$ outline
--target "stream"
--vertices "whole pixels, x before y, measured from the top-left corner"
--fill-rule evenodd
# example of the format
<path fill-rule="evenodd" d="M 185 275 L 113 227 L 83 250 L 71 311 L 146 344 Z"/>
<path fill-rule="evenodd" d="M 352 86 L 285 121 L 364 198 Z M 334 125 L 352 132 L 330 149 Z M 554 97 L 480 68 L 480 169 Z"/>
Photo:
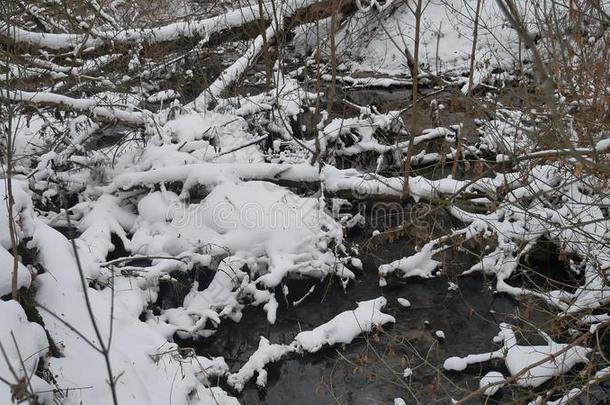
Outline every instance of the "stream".
<path fill-rule="evenodd" d="M 275 325 L 270 325 L 262 308 L 247 307 L 239 324 L 227 319 L 223 321 L 214 335 L 208 339 L 180 341 L 180 346 L 194 348 L 198 355 L 224 357 L 232 372 L 238 371 L 256 349 L 262 336 L 277 344 L 290 344 L 300 331 L 312 329 L 328 321 L 341 312 L 354 309 L 357 302 L 384 296 L 389 301 L 384 311 L 397 319 L 394 325 L 385 325 L 384 330 L 360 336 L 349 345 L 326 347 L 314 354 L 293 355 L 267 366 L 268 380 L 265 388 L 256 387 L 254 377 L 240 394 L 221 381 L 221 387 L 236 396 L 243 405 L 380 404 L 393 404 L 393 399 L 401 396 L 407 403 L 448 404 L 451 398 L 458 399 L 477 389 L 481 375 L 492 369 L 508 373 L 503 363 L 495 361 L 472 366 L 462 373 L 448 373 L 442 370 L 442 362 L 449 357 L 497 350 L 491 339 L 498 333 L 498 323 L 509 320 L 515 323 L 514 315 L 519 311 L 518 304 L 508 296 L 493 293 L 490 280 L 486 280 L 480 275 L 457 277 L 472 265 L 475 258 L 465 253 L 448 252 L 443 256 L 445 273 L 430 279 L 411 278 L 391 281 L 387 287 L 379 287 L 378 266 L 408 255 L 414 251 L 415 243 L 429 237 L 434 230 L 452 225 L 445 211 L 420 218 L 424 229 L 406 230 L 411 234 L 393 241 L 382 240 L 363 248 L 375 229 L 383 231 L 399 223 L 378 225 L 384 218 L 376 218 L 377 212 L 368 209 L 367 224 L 346 236 L 346 246 L 359 246 L 363 268 L 344 290 L 339 281 L 328 279 L 322 282 L 306 279 L 290 279 L 285 282 L 290 292 L 285 300 L 280 289 L 275 292 L 280 304 Z M 340 96 L 364 105 L 374 103 L 386 111 L 408 105 L 411 92 L 407 89 L 353 89 L 341 89 Z M 466 123 L 465 129 L 472 130 L 472 119 L 454 99 L 450 89 L 436 96 L 440 102 L 448 104 L 449 108 L 443 116 L 444 124 Z M 416 113 L 423 128 L 432 127 L 426 102 Z M 492 399 L 477 399 L 468 403 L 495 403 L 512 392 L 501 390 Z M 530 314 L 533 323 L 540 325 L 545 319 L 544 314 Z M 405 309 L 397 302 L 397 298 L 407 298 L 412 304 Z M 291 304 L 303 298 L 314 284 L 316 290 L 296 306 Z M 413 375 L 404 379 L 403 369 L 412 368 Z M 444 331 L 445 339 L 435 337 L 435 331 Z M 458 285 L 457 289 L 450 289 L 449 281 Z M 357 159 L 353 164 L 362 166 L 363 162 Z M 445 173 L 427 173 L 438 176 Z"/>
<path fill-rule="evenodd" d="M 243 317 L 239 324 L 225 319 L 216 334 L 207 339 L 180 342 L 181 347 L 193 347 L 199 355 L 223 356 L 233 372 L 237 371 L 257 348 L 260 336 L 265 336 L 271 343 L 290 344 L 299 331 L 311 329 L 331 319 L 340 312 L 354 309 L 357 302 L 384 296 L 389 300 L 384 312 L 396 317 L 396 323 L 386 325 L 383 330 L 358 337 L 350 345 L 326 347 L 314 354 L 294 355 L 266 366 L 269 374 L 266 388 L 257 387 L 253 378 L 241 393 L 233 392 L 243 405 L 318 404 L 392 404 L 394 398 L 401 397 L 408 403 L 448 403 L 450 398 L 460 398 L 478 387 L 478 374 L 489 369 L 505 370 L 499 362 L 474 366 L 461 373 L 446 373 L 440 368 L 446 357 L 495 350 L 492 339 L 498 332 L 498 324 L 510 318 L 516 309 L 515 302 L 507 296 L 493 294 L 489 283 L 481 276 L 455 277 L 474 261 L 464 254 L 452 254 L 448 268 L 450 274 L 428 279 L 411 278 L 391 281 L 387 287 L 379 288 L 377 268 L 381 264 L 401 257 L 413 250 L 413 243 L 403 239 L 390 243 L 380 243 L 359 255 L 364 267 L 344 290 L 337 280 L 329 279 L 323 282 L 304 279 L 289 279 L 287 301 L 291 303 L 302 298 L 315 283 L 316 289 L 297 306 L 287 305 L 280 291 L 276 293 L 280 306 L 276 323 L 270 326 L 262 308 L 250 307 L 244 310 Z M 347 237 L 348 243 L 361 243 L 366 239 L 363 232 Z M 397 298 L 407 298 L 412 304 L 406 309 L 397 302 Z M 406 367 L 413 369 L 413 376 L 405 379 L 402 375 Z M 434 337 L 437 330 L 445 332 L 445 340 Z M 449 279 L 458 284 L 458 289 L 449 290 Z M 231 387 L 223 385 L 224 389 L 231 391 Z"/>
<path fill-rule="evenodd" d="M 198 340 L 178 340 L 180 346 L 193 348 L 198 355 L 224 357 L 232 372 L 238 371 L 258 347 L 261 335 L 276 344 L 290 344 L 300 331 L 312 329 L 328 321 L 341 312 L 354 309 L 357 302 L 384 296 L 389 302 L 383 311 L 395 317 L 396 323 L 369 334 L 359 336 L 349 345 L 326 347 L 314 354 L 294 354 L 267 366 L 268 380 L 265 388 L 256 387 L 254 377 L 240 394 L 221 381 L 221 387 L 236 396 L 243 405 L 280 405 L 343 404 L 348 405 L 393 404 L 393 398 L 403 398 L 407 403 L 446 404 L 479 388 L 479 377 L 491 369 L 509 374 L 502 362 L 495 361 L 473 366 L 461 373 L 447 373 L 441 367 L 447 357 L 487 352 L 498 349 L 491 340 L 499 331 L 498 324 L 505 321 L 517 324 L 516 316 L 523 317 L 518 303 L 506 295 L 492 293 L 491 281 L 480 275 L 460 277 L 460 273 L 475 263 L 475 258 L 465 253 L 448 252 L 444 253 L 442 274 L 430 279 L 411 278 L 399 280 L 393 279 L 387 287 L 380 288 L 377 270 L 380 265 L 413 253 L 416 242 L 428 238 L 439 225 L 446 229 L 452 225 L 444 211 L 420 219 L 426 229 L 411 231 L 393 241 L 383 240 L 368 247 L 366 242 L 374 230 L 386 230 L 389 226 L 378 227 L 375 210 L 368 210 L 367 224 L 346 235 L 346 247 L 358 245 L 363 267 L 344 290 L 339 280 L 328 279 L 321 282 L 303 278 L 286 280 L 289 294 L 285 299 L 279 287 L 275 294 L 280 304 L 275 324 L 270 325 L 263 308 L 247 307 L 239 324 L 225 318 L 213 336 Z M 338 88 L 337 100 L 345 99 L 360 105 L 374 105 L 384 111 L 401 109 L 410 104 L 411 89 Z M 433 97 L 448 108 L 443 112 L 441 126 L 463 123 L 465 137 L 476 137 L 472 115 L 460 100 L 459 90 L 451 87 L 442 92 L 423 88 L 421 94 L 436 93 Z M 415 111 L 420 129 L 433 127 L 428 107 L 429 99 Z M 501 390 L 491 399 L 478 398 L 468 403 L 499 403 L 508 398 L 518 402 L 515 391 Z M 547 315 L 535 312 L 526 314 L 533 324 L 540 326 L 549 319 Z M 333 117 L 352 116 L 355 111 L 346 111 L 344 103 L 338 102 Z M 358 167 L 374 164 L 358 158 L 347 165 Z M 440 173 L 426 173 L 430 177 L 444 176 L 450 168 L 440 166 Z M 397 298 L 409 299 L 411 306 L 406 308 L 397 303 Z M 548 263 L 550 253 L 534 264 L 540 266 Z M 402 371 L 407 367 L 412 369 L 412 376 L 405 378 Z M 301 300 L 315 284 L 315 290 L 297 305 L 291 303 Z M 435 331 L 443 331 L 445 339 L 437 338 Z M 413 111 L 407 111 L 403 119 L 408 120 Z M 250 87 L 246 86 L 239 91 L 248 94 Z M 187 294 L 187 288 L 177 295 Z M 183 102 L 190 101 L 188 93 Z M 450 288 L 450 281 L 458 287 Z"/>

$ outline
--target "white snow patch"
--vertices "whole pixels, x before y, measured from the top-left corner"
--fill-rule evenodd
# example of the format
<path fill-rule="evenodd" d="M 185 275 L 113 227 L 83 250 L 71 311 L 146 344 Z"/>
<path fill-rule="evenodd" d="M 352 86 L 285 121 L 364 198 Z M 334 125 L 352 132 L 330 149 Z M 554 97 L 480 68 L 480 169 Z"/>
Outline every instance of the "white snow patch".
<path fill-rule="evenodd" d="M 411 305 L 410 301 L 404 298 L 397 298 L 397 302 L 403 307 L 407 308 L 411 306 Z"/>
<path fill-rule="evenodd" d="M 339 343 L 350 344 L 359 334 L 370 332 L 376 327 L 380 327 L 388 322 L 395 323 L 395 318 L 379 311 L 386 305 L 387 301 L 383 296 L 375 299 L 358 303 L 358 307 L 352 311 L 346 311 L 336 316 L 328 322 L 319 326 L 312 330 L 299 333 L 294 339 L 297 344 L 299 349 L 308 352 L 316 352 L 321 349 L 324 345 L 333 345 Z"/>
<path fill-rule="evenodd" d="M 526 387 L 537 387 L 552 378 L 561 375 L 568 371 L 577 363 L 587 362 L 587 356 L 591 349 L 575 345 L 571 347 L 567 344 L 556 343 L 545 333 L 539 330 L 539 334 L 546 340 L 547 345 L 539 345 L 529 346 L 517 344 L 516 336 L 510 325 L 504 323 L 500 325 L 500 334 L 493 340 L 503 343 L 503 348 L 497 351 L 463 357 L 452 357 L 445 360 L 443 367 L 447 370 L 463 371 L 469 365 L 500 358 L 504 360 L 507 368 L 513 377 L 523 370 L 528 370 L 515 379 L 517 384 Z M 541 365 L 531 366 L 540 361 Z M 562 354 L 555 354 L 563 350 Z"/>
<path fill-rule="evenodd" d="M 295 350 L 293 346 L 282 345 L 278 344 L 270 344 L 267 338 L 261 336 L 258 348 L 249 358 L 237 373 L 230 374 L 227 380 L 228 383 L 239 392 L 242 391 L 246 383 L 253 377 L 255 373 L 258 373 L 256 384 L 260 387 L 266 386 L 267 378 L 267 373 L 264 367 L 269 363 L 280 360 L 283 356 Z"/>
<path fill-rule="evenodd" d="M 500 390 L 504 386 L 503 382 L 505 378 L 500 372 L 494 371 L 490 371 L 481 378 L 479 385 L 480 389 L 484 389 L 483 394 L 486 396 L 492 396 Z M 491 384 L 495 384 L 489 387 L 487 386 Z"/>
<path fill-rule="evenodd" d="M 50 404 L 53 400 L 52 387 L 45 381 L 34 374 L 40 362 L 44 362 L 47 355 L 49 345 L 44 330 L 40 325 L 28 321 L 25 313 L 21 306 L 15 301 L 0 301 L 0 342 L 5 352 L 0 363 L 0 376 L 16 386 L 24 381 L 28 380 L 34 393 L 39 393 L 39 401 Z M 14 403 L 11 387 L 1 382 L 0 387 L 0 403 L 7 404 Z M 17 375 L 15 376 L 11 370 Z"/>

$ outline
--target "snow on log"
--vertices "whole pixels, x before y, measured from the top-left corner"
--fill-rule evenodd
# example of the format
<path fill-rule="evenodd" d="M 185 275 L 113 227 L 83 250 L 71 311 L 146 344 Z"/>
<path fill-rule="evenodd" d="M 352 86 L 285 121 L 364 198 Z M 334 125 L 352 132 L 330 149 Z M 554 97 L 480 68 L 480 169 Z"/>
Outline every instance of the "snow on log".
<path fill-rule="evenodd" d="M 77 99 L 66 96 L 48 92 L 31 92 L 16 90 L 18 91 L 0 89 L 0 98 L 8 100 L 26 103 L 42 104 L 65 107 L 79 111 L 88 111 L 94 115 L 106 119 L 115 120 L 134 125 L 144 125 L 146 122 L 145 114 L 141 112 L 136 112 L 117 109 L 111 106 L 100 106 L 98 102 L 92 99 Z"/>
<path fill-rule="evenodd" d="M 395 318 L 380 311 L 386 305 L 387 301 L 383 296 L 369 301 L 358 302 L 358 306 L 355 310 L 343 312 L 336 316 L 328 322 L 321 325 L 310 331 L 305 331 L 300 333 L 295 337 L 295 341 L 299 350 L 312 353 L 318 351 L 325 345 L 332 345 L 340 343 L 347 344 L 351 343 L 359 334 L 371 332 L 375 328 L 381 328 L 382 325 L 395 322 Z"/>
<path fill-rule="evenodd" d="M 258 6 L 245 6 L 214 17 L 197 20 L 190 20 L 172 23 L 162 26 L 150 28 L 135 28 L 118 31 L 95 31 L 96 36 L 81 33 L 45 33 L 29 31 L 19 27 L 0 25 L 0 35 L 6 36 L 19 43 L 56 50 L 81 47 L 86 48 L 95 48 L 106 44 L 127 43 L 157 43 L 174 41 L 183 38 L 189 38 L 200 36 L 205 38 L 223 31 L 237 28 L 262 18 Z M 326 13 L 316 13 L 315 10 L 328 10 L 329 1 L 305 0 L 289 0 L 281 3 L 283 7 L 293 15 L 299 15 L 300 19 L 310 19 L 302 17 L 312 14 L 319 18 L 324 17 Z M 264 18 L 269 19 L 274 17 L 274 6 L 271 1 L 262 4 Z M 309 8 L 318 4 L 321 5 L 312 12 Z M 350 5 L 353 1 L 344 1 L 344 7 Z"/>
<path fill-rule="evenodd" d="M 524 387 L 537 387 L 554 377 L 564 374 L 578 363 L 588 362 L 587 357 L 590 349 L 581 346 L 554 342 L 545 332 L 537 331 L 546 341 L 547 345 L 518 345 L 515 333 L 510 324 L 502 323 L 500 327 L 500 333 L 493 340 L 497 342 L 502 342 L 503 348 L 493 352 L 466 356 L 462 358 L 458 357 L 452 357 L 445 360 L 443 367 L 447 370 L 462 371 L 469 365 L 500 358 L 503 359 L 507 368 L 517 384 Z"/>
<path fill-rule="evenodd" d="M 197 164 L 175 165 L 161 167 L 155 170 L 118 174 L 114 179 L 114 186 L 120 189 L 129 189 L 135 187 L 150 187 L 160 183 L 183 182 L 182 197 L 185 197 L 190 189 L 197 185 L 212 186 L 226 181 L 245 180 L 264 180 L 276 182 L 298 183 L 324 183 L 325 190 L 330 193 L 351 193 L 352 197 L 361 198 L 380 196 L 401 199 L 404 177 L 384 177 L 379 175 L 362 173 L 355 169 L 339 169 L 329 165 L 324 166 L 320 172 L 318 168 L 307 163 L 291 164 L 257 163 L 195 163 Z M 452 195 L 461 189 L 468 190 L 487 181 L 493 182 L 494 179 L 483 178 L 477 184 L 467 181 L 448 179 L 431 180 L 421 176 L 413 176 L 409 181 L 411 197 L 417 201 L 421 199 L 432 199 L 442 195 Z"/>
<path fill-rule="evenodd" d="M 267 338 L 261 336 L 258 349 L 254 352 L 238 372 L 231 374 L 228 378 L 228 383 L 238 391 L 242 391 L 246 383 L 258 372 L 256 384 L 260 387 L 265 387 L 267 380 L 267 372 L 263 369 L 267 364 L 278 361 L 288 354 L 296 352 L 306 352 L 315 353 L 325 345 L 350 344 L 359 334 L 371 332 L 375 328 L 380 328 L 387 323 L 395 323 L 395 318 L 380 311 L 388 302 L 383 296 L 374 299 L 357 303 L 358 307 L 354 310 L 342 312 L 329 321 L 312 330 L 299 333 L 290 345 L 270 344 Z"/>
<path fill-rule="evenodd" d="M 294 351 L 295 349 L 293 346 L 277 344 L 270 344 L 268 339 L 261 336 L 258 348 L 250 357 L 248 360 L 237 373 L 230 374 L 227 380 L 229 384 L 238 391 L 242 391 L 246 383 L 257 373 L 258 374 L 256 382 L 257 386 L 262 387 L 266 386 L 267 378 L 267 373 L 264 368 L 269 363 L 275 362 L 279 360 L 285 355 Z"/>
<path fill-rule="evenodd" d="M 273 24 L 266 29 L 264 36 L 259 34 L 244 54 L 236 60 L 233 64 L 223 71 L 209 87 L 193 101 L 192 105 L 196 108 L 202 106 L 207 109 L 207 106 L 214 100 L 220 96 L 223 91 L 238 79 L 258 58 L 263 49 L 264 45 L 275 37 L 277 29 Z"/>

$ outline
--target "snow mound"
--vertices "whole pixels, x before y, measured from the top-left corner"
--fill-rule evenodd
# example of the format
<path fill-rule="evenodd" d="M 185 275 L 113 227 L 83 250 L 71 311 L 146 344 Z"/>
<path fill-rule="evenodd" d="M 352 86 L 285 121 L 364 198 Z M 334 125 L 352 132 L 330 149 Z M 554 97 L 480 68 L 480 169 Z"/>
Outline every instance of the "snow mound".
<path fill-rule="evenodd" d="M 397 301 L 402 307 L 407 308 L 411 306 L 411 305 L 410 301 L 404 298 L 397 298 Z"/>
<path fill-rule="evenodd" d="M 587 356 L 591 349 L 579 346 L 568 347 L 570 345 L 557 343 L 550 339 L 548 335 L 541 333 L 547 342 L 547 345 L 540 345 L 530 346 L 517 344 L 517 340 L 514 332 L 510 326 L 506 324 L 500 324 L 501 331 L 497 338 L 502 339 L 506 351 L 505 358 L 505 362 L 509 371 L 513 376 L 526 368 L 531 367 L 522 375 L 517 378 L 517 384 L 527 387 L 535 387 L 539 386 L 550 379 L 565 373 L 578 363 L 588 362 Z M 533 367 L 532 365 L 546 359 L 549 359 Z M 557 355 L 561 350 L 562 354 Z"/>
<path fill-rule="evenodd" d="M 156 200 L 159 196 L 149 197 L 141 207 L 145 209 L 144 218 L 159 220 L 152 225 L 140 223 L 132 240 L 134 252 L 153 255 L 175 255 L 208 247 L 220 247 L 227 253 L 234 254 L 257 261 L 256 272 L 261 275 L 256 279 L 256 283 L 265 287 L 276 287 L 289 273 L 322 278 L 329 274 L 335 274 L 344 279 L 353 279 L 353 273 L 337 260 L 333 247 L 341 244 L 343 236 L 341 226 L 322 210 L 317 199 L 300 197 L 284 188 L 269 182 L 252 181 L 235 183 L 226 182 L 217 186 L 198 204 L 172 205 L 177 201 L 171 197 L 171 204 Z M 171 222 L 165 222 L 163 211 L 167 212 L 171 205 Z"/>
<path fill-rule="evenodd" d="M 31 208 L 31 201 L 29 195 L 29 191 L 25 182 L 17 181 L 12 181 L 12 187 L 14 203 L 13 210 L 9 217 L 8 208 L 6 203 L 8 196 L 6 181 L 0 181 L 0 200 L 3 202 L 0 206 L 0 229 L 4 231 L 0 233 L 0 270 L 0 297 L 9 294 L 12 290 L 12 282 L 14 262 L 14 256 L 8 251 L 13 248 L 9 228 L 9 224 L 10 218 L 12 218 L 16 234 L 16 243 L 19 244 L 22 236 L 22 232 L 19 219 L 21 214 Z M 31 282 L 31 275 L 28 269 L 20 262 L 18 262 L 17 269 L 17 288 L 29 287 Z"/>
<path fill-rule="evenodd" d="M 1 246 L 0 247 L 0 267 L 2 270 L 0 273 L 0 296 L 9 295 L 12 291 L 12 283 L 14 260 L 14 256 Z M 20 262 L 18 262 L 17 271 L 17 288 L 19 289 L 23 287 L 29 287 L 31 282 L 31 275 L 27 268 Z"/>
<path fill-rule="evenodd" d="M 90 300 L 94 318 L 104 343 L 112 341 L 109 351 L 113 374 L 117 379 L 117 395 L 120 403 L 145 404 L 157 404 L 200 405 L 212 403 L 234 405 L 238 402 L 217 387 L 207 388 L 200 359 L 191 357 L 183 358 L 176 344 L 168 342 L 165 337 L 149 325 L 139 320 L 139 316 L 156 297 L 155 285 L 133 280 L 118 273 L 113 277 L 113 285 L 108 288 L 96 289 L 85 284 L 86 292 Z M 38 250 L 37 260 L 47 271 L 36 278 L 37 300 L 45 304 L 41 313 L 49 334 L 59 345 L 62 356 L 50 358 L 48 368 L 52 372 L 59 387 L 87 386 L 91 389 L 70 392 L 69 404 L 85 403 L 96 405 L 112 403 L 104 359 L 97 348 L 102 344 L 93 328 L 86 306 L 75 253 L 70 242 L 59 232 L 51 228 L 35 216 L 24 216 L 24 227 L 32 238 L 28 246 Z M 96 253 L 84 248 L 84 241 L 77 240 L 78 261 L 82 267 L 83 274 L 99 278 L 105 274 L 95 262 Z M 77 333 L 66 325 L 79 325 Z M 101 226 L 97 220 L 88 230 Z M 103 233 L 97 233 L 101 241 L 108 236 Z M 180 379 L 173 378 L 180 374 Z"/>
<path fill-rule="evenodd" d="M 352 342 L 354 338 L 363 333 L 371 332 L 374 328 L 378 328 L 387 323 L 395 323 L 395 318 L 389 315 L 382 313 L 381 309 L 386 305 L 387 301 L 383 296 L 375 299 L 357 303 L 358 307 L 352 311 L 346 311 L 341 313 L 325 324 L 321 325 L 310 331 L 305 331 L 300 333 L 295 337 L 295 341 L 299 349 L 308 352 L 316 352 L 321 349 L 324 345 L 333 345 L 339 343 L 348 344 Z"/>
<path fill-rule="evenodd" d="M 49 404 L 53 402 L 52 388 L 46 381 L 35 375 L 39 362 L 43 361 L 47 354 L 49 345 L 43 328 L 38 324 L 29 322 L 22 307 L 16 301 L 0 301 L 0 342 L 6 353 L 0 362 L 0 376 L 16 386 L 29 379 L 32 391 L 39 394 L 39 401 Z M 3 382 L 0 386 L 0 403 L 7 404 L 14 403 L 13 393 L 10 387 Z M 15 393 L 19 400 L 19 394 Z"/>

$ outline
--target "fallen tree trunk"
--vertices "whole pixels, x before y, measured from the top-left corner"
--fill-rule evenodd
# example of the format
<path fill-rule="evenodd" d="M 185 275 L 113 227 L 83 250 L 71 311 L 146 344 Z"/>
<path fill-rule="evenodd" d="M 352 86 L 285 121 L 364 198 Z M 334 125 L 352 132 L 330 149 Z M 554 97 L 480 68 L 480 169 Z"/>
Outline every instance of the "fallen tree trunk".
<path fill-rule="evenodd" d="M 275 19 L 264 32 L 256 37 L 245 53 L 230 66 L 222 72 L 216 80 L 201 94 L 189 105 L 192 107 L 204 106 L 206 109 L 212 101 L 219 97 L 224 90 L 239 79 L 247 70 L 251 66 L 256 62 L 264 50 L 275 38 L 279 33 L 288 29 L 296 23 L 303 24 L 309 21 L 322 18 L 330 14 L 335 7 L 331 1 L 301 0 L 303 6 L 299 9 L 281 4 L 280 3 L 279 10 L 276 9 Z M 352 8 L 351 1 L 345 1 L 346 5 L 341 5 L 340 11 L 345 11 Z"/>
<path fill-rule="evenodd" d="M 237 59 L 233 64 L 223 71 L 209 87 L 189 105 L 197 109 L 198 106 L 203 106 L 206 110 L 212 101 L 218 98 L 225 89 L 240 78 L 250 66 L 254 64 L 262 52 L 265 45 L 269 43 L 276 35 L 277 28 L 272 24 L 266 30 L 264 34 L 258 36 L 242 56 Z"/>
<path fill-rule="evenodd" d="M 145 113 L 118 109 L 112 106 L 101 105 L 98 101 L 91 99 L 77 99 L 66 96 L 48 92 L 29 92 L 25 91 L 0 89 L 0 99 L 28 104 L 45 105 L 55 106 L 83 112 L 88 112 L 97 117 L 110 120 L 115 120 L 123 122 L 127 124 L 138 126 L 144 126 L 147 122 Z"/>
<path fill-rule="evenodd" d="M 143 28 L 127 29 L 120 31 L 95 31 L 95 36 L 91 33 L 49 33 L 29 31 L 18 27 L 0 25 L 0 36 L 7 38 L 18 44 L 55 50 L 80 48 L 89 50 L 107 45 L 141 43 L 152 44 L 175 41 L 181 39 L 199 37 L 207 39 L 230 30 L 237 29 L 251 23 L 256 22 L 262 18 L 269 21 L 273 18 L 273 6 L 271 2 L 263 3 L 262 9 L 264 16 L 258 6 L 244 7 L 230 11 L 224 14 L 204 19 L 183 21 L 153 28 Z M 287 0 L 280 5 L 287 10 L 291 16 L 290 21 L 297 25 L 323 18 L 329 15 L 333 0 Z M 354 2 L 350 0 L 345 0 L 341 12 L 350 12 L 355 9 Z"/>
<path fill-rule="evenodd" d="M 323 183 L 325 192 L 347 198 L 358 199 L 401 200 L 404 181 L 404 177 L 387 177 L 362 173 L 354 169 L 340 169 L 327 165 L 320 169 L 307 163 L 296 164 L 248 163 L 200 163 L 191 165 L 169 166 L 142 172 L 123 173 L 115 177 L 113 187 L 118 190 L 126 190 L 138 187 L 155 187 L 159 184 L 182 183 L 182 197 L 186 198 L 191 190 L 198 186 L 211 187 L 223 182 L 241 180 L 245 181 L 262 180 L 300 187 Z M 431 200 L 443 196 L 455 196 L 459 191 L 462 197 L 472 193 L 468 190 L 473 183 L 465 180 L 442 179 L 433 180 L 420 176 L 412 176 L 409 183 L 410 195 L 414 200 Z"/>
<path fill-rule="evenodd" d="M 141 41 L 164 42 L 201 34 L 209 35 L 222 30 L 242 26 L 258 19 L 262 10 L 269 19 L 272 15 L 270 2 L 261 8 L 243 8 L 231 11 L 223 15 L 192 22 L 182 22 L 145 30 L 126 30 L 113 37 L 95 38 L 85 34 L 58 34 L 36 33 L 16 28 L 11 29 L 13 41 L 55 49 L 74 47 L 94 47 L 102 45 L 106 39 L 116 42 Z M 247 51 L 230 66 L 222 72 L 216 80 L 189 105 L 193 107 L 203 106 L 205 108 L 229 86 L 240 78 L 251 65 L 255 63 L 262 52 L 265 45 L 270 43 L 280 30 L 284 30 L 296 23 L 302 24 L 312 20 L 323 18 L 329 14 L 332 6 L 332 1 L 304 0 L 293 0 L 289 3 L 281 6 L 280 15 L 276 17 L 278 21 L 273 22 L 262 35 L 258 35 Z M 76 99 L 56 94 L 6 90 L 0 90 L 0 98 L 21 102 L 52 105 L 90 111 L 97 116 L 113 119 L 133 125 L 143 125 L 145 121 L 142 114 L 97 105 L 93 100 Z M 345 1 L 340 11 L 348 12 L 355 9 L 352 1 Z M 0 34 L 7 33 L 0 28 Z M 55 69 L 62 69 L 58 64 Z"/>
<path fill-rule="evenodd" d="M 209 39 L 211 34 L 220 34 L 226 30 L 239 28 L 258 20 L 263 13 L 265 19 L 273 19 L 276 10 L 272 10 L 272 3 L 265 3 L 263 7 L 246 7 L 231 11 L 222 15 L 200 20 L 175 23 L 160 27 L 139 30 L 134 29 L 104 34 L 96 37 L 89 34 L 81 34 L 63 33 L 59 34 L 30 32 L 17 27 L 0 27 L 0 36 L 9 36 L 14 42 L 57 50 L 67 48 L 94 48 L 109 44 L 145 41 L 149 43 L 166 42 L 201 35 Z M 328 16 L 332 7 L 332 0 L 292 0 L 281 5 L 280 16 L 275 15 L 278 21 L 271 23 L 263 35 L 258 35 L 247 51 L 230 66 L 222 72 L 219 77 L 189 106 L 193 107 L 202 106 L 207 107 L 211 101 L 219 97 L 226 88 L 239 79 L 252 64 L 256 62 L 265 45 L 270 43 L 280 30 L 288 29 L 295 24 L 301 24 Z M 71 98 L 66 96 L 45 92 L 30 92 L 18 90 L 0 90 L 0 98 L 24 103 L 52 105 L 82 111 L 88 111 L 101 118 L 117 120 L 132 125 L 144 125 L 146 121 L 142 113 L 136 113 L 106 106 L 100 106 L 93 100 Z M 353 1 L 345 1 L 341 8 L 341 12 L 352 12 L 355 8 Z M 70 71 L 74 69 L 53 64 L 54 71 Z"/>

